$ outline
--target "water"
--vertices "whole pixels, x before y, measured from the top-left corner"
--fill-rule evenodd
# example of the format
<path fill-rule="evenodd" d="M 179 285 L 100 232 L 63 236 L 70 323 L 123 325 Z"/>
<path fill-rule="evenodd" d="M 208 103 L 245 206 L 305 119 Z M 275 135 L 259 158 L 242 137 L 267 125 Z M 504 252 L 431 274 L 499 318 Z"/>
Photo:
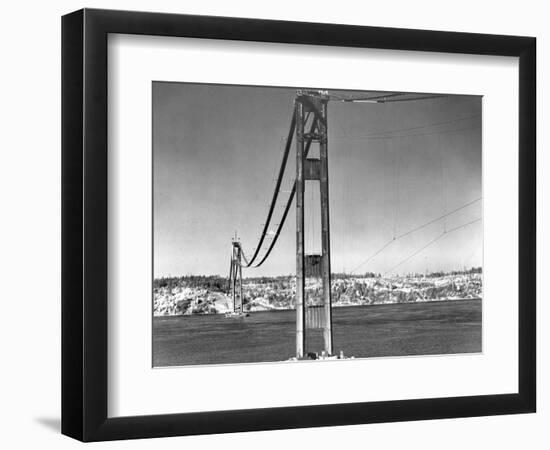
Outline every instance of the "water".
<path fill-rule="evenodd" d="M 335 353 L 343 351 L 346 356 L 363 357 L 417 355 L 481 352 L 481 300 L 461 300 L 455 301 L 333 308 L 333 336 Z M 226 318 L 222 315 L 155 317 L 153 321 L 153 363 L 154 367 L 202 364 L 216 364 L 262 362 L 286 360 L 295 355 L 295 311 L 256 312 L 245 318 Z M 320 330 L 307 330 L 310 334 L 307 344 L 307 351 L 322 351 L 322 336 Z"/>

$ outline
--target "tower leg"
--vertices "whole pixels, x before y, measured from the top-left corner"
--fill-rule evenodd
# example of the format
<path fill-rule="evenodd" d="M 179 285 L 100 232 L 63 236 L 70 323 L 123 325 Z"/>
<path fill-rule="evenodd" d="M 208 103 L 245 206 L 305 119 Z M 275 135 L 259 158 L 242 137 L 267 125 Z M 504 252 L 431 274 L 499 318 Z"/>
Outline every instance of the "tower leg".
<path fill-rule="evenodd" d="M 304 258 L 304 139 L 303 135 L 304 131 L 304 109 L 301 101 L 295 101 L 296 130 L 296 216 L 296 321 L 296 357 L 301 359 L 304 355 L 305 349 L 305 289 Z"/>
<path fill-rule="evenodd" d="M 319 125 L 320 145 L 320 191 L 321 207 L 322 249 L 322 274 L 323 296 L 325 316 L 325 321 L 323 331 L 325 351 L 327 355 L 333 355 L 332 322 L 331 291 L 330 243 L 329 195 L 328 176 L 328 159 L 327 136 L 327 102 L 323 101 L 320 105 L 321 120 L 318 121 Z"/>
<path fill-rule="evenodd" d="M 232 277 L 231 282 L 232 290 L 233 308 L 235 313 L 236 311 L 236 266 L 235 255 L 235 251 L 233 248 L 232 262 L 233 260 L 232 269 Z"/>
<path fill-rule="evenodd" d="M 242 283 L 242 273 L 241 254 L 241 250 L 239 247 L 239 264 L 238 268 L 239 272 L 239 300 L 240 310 L 241 314 L 243 312 L 243 308 Z"/>

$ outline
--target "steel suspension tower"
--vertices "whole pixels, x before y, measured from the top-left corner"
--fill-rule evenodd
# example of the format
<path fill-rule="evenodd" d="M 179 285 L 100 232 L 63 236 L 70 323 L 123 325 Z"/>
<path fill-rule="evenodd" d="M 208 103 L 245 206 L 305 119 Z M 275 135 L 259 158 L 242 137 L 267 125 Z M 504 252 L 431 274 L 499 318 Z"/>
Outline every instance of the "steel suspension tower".
<path fill-rule="evenodd" d="M 303 358 L 306 353 L 306 329 L 321 328 L 323 331 L 324 351 L 327 356 L 333 355 L 331 294 L 330 239 L 327 128 L 327 107 L 329 99 L 328 93 L 324 91 L 299 90 L 296 95 L 294 112 L 296 127 L 296 289 L 296 358 Z M 321 254 L 305 254 L 304 223 L 305 210 L 304 197 L 306 182 L 315 182 L 320 188 L 321 229 Z M 320 277 L 322 281 L 322 304 L 306 305 L 305 284 L 306 277 Z M 309 149 L 312 143 L 319 145 L 319 157 L 308 157 Z M 308 116 L 313 118 L 308 132 L 305 128 Z"/>
<path fill-rule="evenodd" d="M 237 238 L 233 239 L 231 264 L 229 280 L 233 297 L 234 313 L 238 314 L 242 313 L 243 304 L 242 293 L 242 268 L 258 268 L 265 262 L 271 253 L 280 235 L 292 203 L 296 197 L 296 359 L 318 356 L 306 353 L 308 329 L 322 329 L 324 348 L 321 358 L 329 356 L 334 360 L 332 326 L 331 271 L 328 154 L 328 138 L 327 108 L 329 100 L 350 103 L 384 103 L 423 100 L 444 97 L 446 95 L 432 95 L 412 96 L 406 93 L 374 92 L 368 95 L 354 95 L 330 94 L 322 90 L 301 89 L 297 91 L 282 160 L 266 219 L 256 247 L 251 257 L 247 259 Z M 321 233 L 321 254 L 306 253 L 305 244 L 305 190 L 307 182 L 313 182 L 314 186 L 319 188 Z M 294 137 L 296 152 L 296 176 L 281 217 L 274 230 L 270 230 L 273 216 Z M 321 296 L 306 298 L 306 279 L 316 278 L 321 280 Z M 318 146 L 318 152 L 310 154 L 312 144 Z M 262 245 L 267 239 L 272 239 L 265 250 Z M 381 248 L 386 248 L 392 241 Z M 340 352 L 340 359 L 344 355 Z"/>
<path fill-rule="evenodd" d="M 242 280 L 242 250 L 240 242 L 235 237 L 232 241 L 232 252 L 230 268 L 229 280 L 233 303 L 233 312 L 239 314 L 243 312 Z"/>

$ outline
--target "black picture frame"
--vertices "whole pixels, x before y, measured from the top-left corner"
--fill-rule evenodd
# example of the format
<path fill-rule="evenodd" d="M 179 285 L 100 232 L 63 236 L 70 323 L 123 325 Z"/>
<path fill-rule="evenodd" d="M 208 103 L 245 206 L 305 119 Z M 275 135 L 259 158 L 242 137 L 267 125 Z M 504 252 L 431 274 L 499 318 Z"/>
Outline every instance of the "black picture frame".
<path fill-rule="evenodd" d="M 234 18 L 84 9 L 62 17 L 62 433 L 83 441 L 91 441 L 326 426 L 535 412 L 536 406 L 536 60 L 536 38 L 479 34 Z M 519 57 L 519 286 L 518 297 L 519 319 L 519 384 L 517 393 L 412 400 L 283 407 L 273 408 L 107 418 L 107 192 L 107 37 L 110 33 L 318 45 Z"/>

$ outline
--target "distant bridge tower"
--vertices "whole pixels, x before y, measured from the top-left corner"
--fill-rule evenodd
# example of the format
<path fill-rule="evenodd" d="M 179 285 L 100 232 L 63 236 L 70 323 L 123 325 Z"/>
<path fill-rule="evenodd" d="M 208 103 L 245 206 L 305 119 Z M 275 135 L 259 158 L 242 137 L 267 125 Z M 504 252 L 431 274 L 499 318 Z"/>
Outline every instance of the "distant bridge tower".
<path fill-rule="evenodd" d="M 296 265 L 296 358 L 303 358 L 306 351 L 306 329 L 319 328 L 323 329 L 324 349 L 326 355 L 333 355 L 331 291 L 329 200 L 327 145 L 327 115 L 328 93 L 324 91 L 299 90 L 295 99 L 296 145 Z M 304 222 L 304 197 L 306 181 L 318 182 L 320 191 L 322 255 L 305 255 Z M 306 305 L 305 288 L 305 278 L 311 276 L 320 277 L 322 281 L 322 305 Z M 319 144 L 319 157 L 307 157 L 311 143 Z M 308 131 L 305 130 L 307 117 L 313 117 Z"/>
<path fill-rule="evenodd" d="M 242 280 L 242 250 L 241 245 L 236 236 L 232 241 L 232 252 L 230 269 L 229 280 L 229 287 L 231 291 L 233 303 L 233 309 L 234 313 L 243 313 Z"/>

